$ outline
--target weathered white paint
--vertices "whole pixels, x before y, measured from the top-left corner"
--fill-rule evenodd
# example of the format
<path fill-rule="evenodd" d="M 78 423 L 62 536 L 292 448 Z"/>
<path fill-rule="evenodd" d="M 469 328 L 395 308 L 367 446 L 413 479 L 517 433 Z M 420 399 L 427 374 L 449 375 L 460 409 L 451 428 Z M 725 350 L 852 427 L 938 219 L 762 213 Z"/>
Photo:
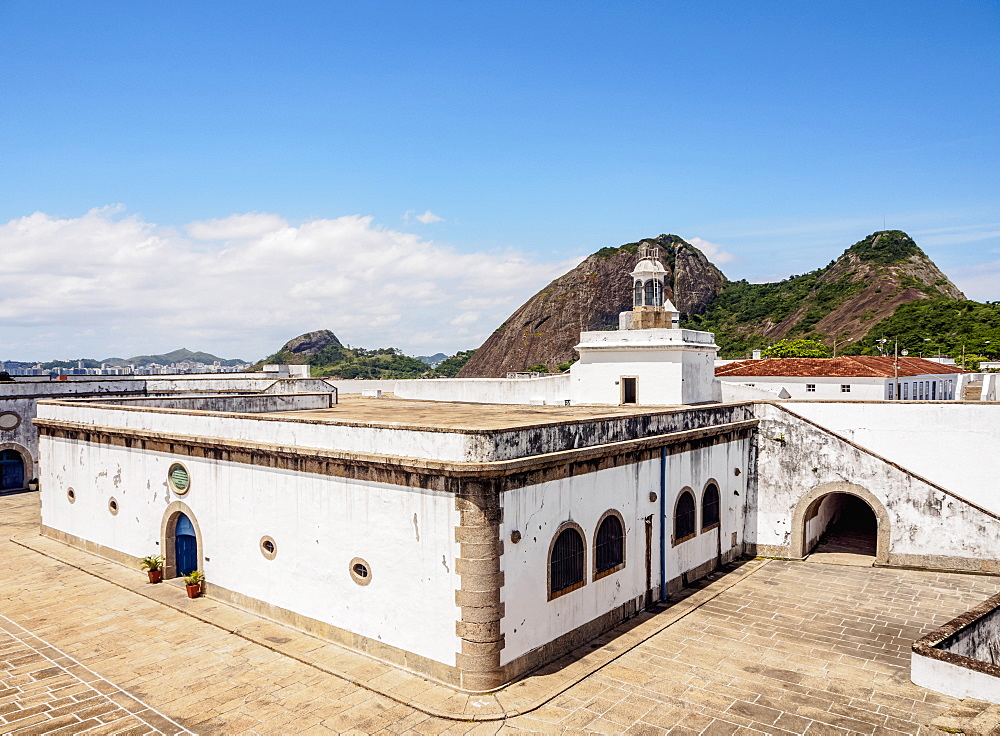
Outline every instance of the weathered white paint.
<path fill-rule="evenodd" d="M 571 367 L 571 389 L 573 404 L 622 404 L 621 378 L 637 377 L 637 403 L 641 405 L 681 405 L 715 400 L 713 385 L 714 361 L 717 349 L 712 333 L 678 329 L 648 329 L 587 332 L 581 333 L 580 343 L 576 347 L 581 359 Z"/>
<path fill-rule="evenodd" d="M 948 489 L 993 511 L 1000 513 L 1000 498 L 995 491 L 1000 472 L 1000 405 L 971 403 L 929 403 L 885 402 L 861 404 L 788 402 L 786 406 L 793 411 Z"/>
<path fill-rule="evenodd" d="M 42 516 L 46 525 L 136 557 L 165 552 L 158 546 L 162 518 L 169 503 L 180 499 L 191 508 L 202 535 L 205 575 L 211 583 L 453 666 L 460 643 L 454 628 L 460 615 L 454 599 L 459 580 L 453 567 L 459 551 L 453 535 L 458 519 L 452 494 L 182 456 L 43 437 Z M 185 463 L 191 479 L 191 490 L 181 497 L 171 491 L 166 481 L 168 469 L 175 460 Z M 347 565 L 355 556 L 365 559 L 371 566 L 371 584 L 361 587 L 352 580 Z M 263 535 L 274 537 L 278 551 L 274 560 L 266 560 L 257 547 Z M 108 510 L 108 501 L 113 495 L 121 508 L 115 517 Z M 66 497 L 67 487 L 74 487 L 77 501 L 71 504 Z"/>
<path fill-rule="evenodd" d="M 919 686 L 954 697 L 964 699 L 971 698 L 1000 704 L 1000 678 L 948 662 L 921 655 L 916 652 L 911 652 L 910 676 L 913 683 Z"/>
<path fill-rule="evenodd" d="M 195 437 L 264 442 L 279 445 L 457 461 L 488 462 L 596 445 L 750 419 L 751 410 L 744 406 L 722 406 L 703 410 L 684 409 L 631 416 L 616 415 L 584 421 L 557 423 L 492 431 L 394 426 L 390 420 L 383 424 L 352 422 L 349 407 L 343 406 L 344 414 L 338 413 L 339 405 L 319 419 L 297 417 L 295 413 L 261 416 L 234 415 L 221 412 L 201 412 L 149 407 L 138 408 L 82 403 L 42 403 L 38 405 L 39 418 L 126 429 L 180 434 Z"/>
<path fill-rule="evenodd" d="M 793 513 L 799 501 L 807 492 L 824 484 L 856 484 L 871 493 L 889 514 L 889 555 L 907 555 L 916 558 L 955 558 L 957 566 L 964 567 L 960 560 L 997 560 L 996 539 L 1000 531 L 1000 520 L 954 496 L 819 427 L 812 425 L 782 408 L 789 405 L 758 404 L 756 408 L 761 421 L 758 430 L 756 477 L 747 511 L 747 541 L 761 545 L 781 547 L 791 545 Z M 947 409 L 961 409 L 964 405 L 947 405 Z M 898 410 L 906 406 L 895 404 L 889 407 Z M 854 405 L 858 409 L 879 405 Z"/>
<path fill-rule="evenodd" d="M 501 657 L 502 665 L 646 593 L 646 516 L 653 520 L 650 577 L 654 595 L 658 596 L 660 576 L 660 458 L 504 492 L 501 536 L 505 546 L 501 561 L 505 579 L 502 595 L 506 610 L 500 626 L 506 641 Z M 742 544 L 743 512 L 749 439 L 667 456 L 666 491 L 666 577 L 668 581 L 717 558 L 721 535 L 723 554 L 732 548 L 732 532 L 737 532 L 737 546 Z M 557 528 L 565 521 L 575 521 L 585 532 L 587 583 L 582 587 L 549 601 L 547 571 L 550 546 Z M 626 563 L 624 569 L 594 581 L 594 546 L 599 518 L 610 508 L 619 511 L 626 523 Z M 697 536 L 674 547 L 669 544 L 677 495 L 686 487 L 693 489 L 697 500 Z M 717 482 L 720 492 L 721 528 L 701 533 L 701 493 L 710 480 Z M 511 533 L 516 530 L 522 535 L 519 543 L 511 543 Z M 657 494 L 656 500 L 650 500 L 650 492 Z"/>

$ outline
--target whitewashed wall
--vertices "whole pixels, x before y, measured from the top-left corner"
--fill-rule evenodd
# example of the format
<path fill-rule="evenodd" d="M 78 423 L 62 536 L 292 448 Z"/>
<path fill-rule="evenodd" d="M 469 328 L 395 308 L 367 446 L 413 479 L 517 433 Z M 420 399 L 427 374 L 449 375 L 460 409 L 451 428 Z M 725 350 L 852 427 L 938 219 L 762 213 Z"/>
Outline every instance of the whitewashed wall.
<path fill-rule="evenodd" d="M 889 553 L 920 558 L 931 557 L 984 560 L 998 559 L 996 540 L 1000 532 L 1000 521 L 953 496 L 799 418 L 776 405 L 760 404 L 756 407 L 760 419 L 756 471 L 757 482 L 748 506 L 746 541 L 764 545 L 785 546 L 792 542 L 792 518 L 797 503 L 809 491 L 827 483 L 852 483 L 864 488 L 878 499 L 890 517 Z M 916 415 L 898 415 L 895 421 L 900 428 L 930 420 Z M 968 404 L 932 405 L 943 411 L 964 408 Z M 919 408 L 900 404 L 885 404 L 886 409 L 901 410 Z M 859 412 L 882 404 L 848 405 Z M 789 406 L 797 412 L 806 404 Z M 838 406 L 824 403 L 809 406 Z"/>
<path fill-rule="evenodd" d="M 637 376 L 637 403 L 641 405 L 681 405 L 714 400 L 714 361 L 717 348 L 711 333 L 688 330 L 650 330 L 582 332 L 577 348 L 581 359 L 571 367 L 572 382 L 571 387 L 573 404 L 617 404 L 621 402 L 621 377 Z"/>
<path fill-rule="evenodd" d="M 136 557 L 163 552 L 158 545 L 162 519 L 169 503 L 178 499 L 190 506 L 203 536 L 204 569 L 208 582 L 453 666 L 460 644 L 454 629 L 460 615 L 454 596 L 460 581 L 453 568 L 458 551 L 453 532 L 459 520 L 451 494 L 115 447 L 42 437 L 44 465 L 41 487 L 43 524 Z M 168 467 L 179 460 L 190 470 L 191 490 L 182 497 L 172 493 L 166 482 Z M 362 587 L 352 580 L 347 566 L 354 556 L 370 562 L 371 584 Z M 278 556 L 267 561 L 258 549 L 262 535 L 274 537 Z M 116 517 L 108 511 L 108 500 L 114 495 L 121 509 Z M 67 487 L 75 488 L 77 501 L 71 505 L 66 496 Z"/>
<path fill-rule="evenodd" d="M 653 516 L 651 585 L 658 590 L 660 579 L 660 500 L 650 501 L 649 492 L 660 494 L 660 458 L 653 460 L 539 484 L 504 493 L 502 500 L 504 510 L 501 537 L 505 544 L 501 562 L 505 577 L 502 593 L 506 613 L 501 625 L 505 640 L 500 664 L 505 664 L 645 593 L 645 517 Z M 663 505 L 666 511 L 666 577 L 667 581 L 716 558 L 720 533 L 723 553 L 730 550 L 732 532 L 737 532 L 737 545 L 742 541 L 748 439 L 667 457 L 666 492 Z M 547 571 L 549 550 L 555 532 L 564 521 L 575 521 L 585 532 L 587 585 L 549 601 Z M 593 548 L 599 519 L 609 508 L 620 512 L 626 524 L 626 564 L 623 570 L 593 581 Z M 676 498 L 685 485 L 694 489 L 698 506 L 697 525 L 698 536 L 673 548 L 670 544 Z M 719 484 L 721 529 L 701 534 L 701 493 L 711 479 Z M 523 535 L 517 545 L 510 542 L 514 529 Z"/>
<path fill-rule="evenodd" d="M 883 378 L 866 378 L 771 376 L 719 376 L 718 380 L 726 386 L 741 386 L 769 391 L 784 389 L 790 399 L 823 399 L 839 401 L 882 400 L 887 398 L 887 380 Z M 807 384 L 814 385 L 816 390 L 812 393 L 806 390 Z M 842 391 L 842 385 L 849 385 L 851 390 L 847 392 Z"/>
<path fill-rule="evenodd" d="M 1000 496 L 997 492 L 997 479 L 1000 475 L 1000 404 L 946 403 L 876 403 L 866 404 L 788 403 L 789 409 L 841 435 L 906 468 L 995 512 L 1000 513 Z"/>
<path fill-rule="evenodd" d="M 482 378 L 464 379 L 456 378 L 397 381 L 394 391 L 397 397 L 412 399 L 503 404 L 536 404 L 563 405 L 570 397 L 570 374 L 518 379 Z"/>

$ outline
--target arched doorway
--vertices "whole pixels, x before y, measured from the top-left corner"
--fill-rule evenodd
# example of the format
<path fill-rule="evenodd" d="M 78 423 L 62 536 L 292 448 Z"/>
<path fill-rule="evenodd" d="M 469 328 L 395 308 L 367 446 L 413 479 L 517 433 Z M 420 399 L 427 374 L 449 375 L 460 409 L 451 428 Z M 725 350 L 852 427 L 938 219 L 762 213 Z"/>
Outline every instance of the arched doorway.
<path fill-rule="evenodd" d="M 832 493 L 820 500 L 816 518 L 823 518 L 826 524 L 810 553 L 815 554 L 853 554 L 874 557 L 877 549 L 877 537 L 878 523 L 874 512 L 866 502 L 854 495 L 843 493 Z"/>
<path fill-rule="evenodd" d="M 175 529 L 175 546 L 174 550 L 177 572 L 181 576 L 186 575 L 198 568 L 198 560 L 197 537 L 194 526 L 188 516 L 180 512 L 177 517 Z"/>
<path fill-rule="evenodd" d="M 194 570 L 203 570 L 204 541 L 198 521 L 191 509 L 183 502 L 175 501 L 168 506 L 164 514 L 161 525 L 161 541 L 164 559 L 163 578 L 168 579 L 187 574 Z"/>
<path fill-rule="evenodd" d="M 0 491 L 19 490 L 25 487 L 24 469 L 24 461 L 20 453 L 12 449 L 0 450 Z"/>
<path fill-rule="evenodd" d="M 842 555 L 845 562 L 850 555 L 861 564 L 888 564 L 890 529 L 889 516 L 882 502 L 865 488 L 849 482 L 831 482 L 817 486 L 803 496 L 795 507 L 792 520 L 792 538 L 789 550 L 789 557 L 802 559 L 811 553 L 825 555 Z"/>

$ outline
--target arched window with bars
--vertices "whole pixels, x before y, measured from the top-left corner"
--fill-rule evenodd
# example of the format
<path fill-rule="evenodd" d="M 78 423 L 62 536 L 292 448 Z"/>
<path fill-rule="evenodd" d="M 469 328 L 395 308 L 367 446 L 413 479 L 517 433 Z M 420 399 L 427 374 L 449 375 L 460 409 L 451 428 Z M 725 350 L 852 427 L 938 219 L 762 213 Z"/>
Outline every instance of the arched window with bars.
<path fill-rule="evenodd" d="M 549 561 L 549 600 L 570 592 L 585 584 L 585 545 L 582 530 L 575 524 L 568 522 L 557 535 L 550 550 Z"/>
<path fill-rule="evenodd" d="M 718 526 L 720 522 L 720 495 L 718 487 L 713 483 L 708 483 L 703 494 L 702 505 L 702 530 L 707 531 Z"/>
<path fill-rule="evenodd" d="M 696 506 L 694 496 L 690 490 L 685 489 L 681 493 L 676 503 L 674 518 L 674 535 L 673 544 L 675 545 L 687 540 L 695 535 Z"/>
<path fill-rule="evenodd" d="M 608 510 L 600 520 L 595 537 L 594 558 L 594 576 L 595 580 L 615 572 L 624 567 L 625 555 L 625 530 L 623 520 L 616 510 Z"/>
<path fill-rule="evenodd" d="M 643 302 L 643 285 L 641 281 L 637 280 L 634 283 L 634 306 L 642 306 Z"/>

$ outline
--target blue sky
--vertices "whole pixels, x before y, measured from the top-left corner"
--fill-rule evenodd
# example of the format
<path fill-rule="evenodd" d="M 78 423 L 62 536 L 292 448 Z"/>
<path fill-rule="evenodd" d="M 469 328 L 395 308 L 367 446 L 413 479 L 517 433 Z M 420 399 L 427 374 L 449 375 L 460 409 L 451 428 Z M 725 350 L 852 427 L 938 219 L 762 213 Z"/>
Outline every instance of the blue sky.
<path fill-rule="evenodd" d="M 58 3 L 5 1 L 1 6 L 0 207 L 4 250 L 31 248 L 37 254 L 0 267 L 7 277 L 63 275 L 60 288 L 46 292 L 46 306 L 0 294 L 0 358 L 106 355 L 187 347 L 258 358 L 298 332 L 327 326 L 353 345 L 395 344 L 414 354 L 475 347 L 524 299 L 587 252 L 663 232 L 700 239 L 729 277 L 768 280 L 816 268 L 882 225 L 906 230 L 972 298 L 1000 300 L 1000 6 L 997 2 L 513 3 Z M 307 290 L 280 274 L 267 256 L 281 319 L 240 318 L 240 300 L 268 286 L 229 271 L 225 283 L 199 272 L 198 288 L 228 295 L 229 315 L 215 303 L 157 297 L 157 313 L 121 320 L 122 301 L 103 298 L 101 289 L 115 288 L 127 304 L 142 305 L 147 290 L 130 294 L 127 268 L 112 278 L 79 258 L 81 249 L 114 270 L 152 236 L 159 244 L 140 266 L 184 278 L 171 259 L 205 270 L 214 256 L 252 266 L 262 238 L 327 222 L 338 235 L 318 236 L 301 253 L 331 272 Z M 400 290 L 416 280 L 447 300 L 401 303 L 378 314 L 350 307 L 366 293 L 342 285 L 345 264 L 371 276 L 379 267 L 356 256 L 361 242 L 384 259 L 408 236 L 438 270 L 383 273 Z M 461 283 L 467 258 L 480 259 L 483 283 Z M 367 227 L 356 242 L 345 216 Z M 508 275 L 490 284 L 489 263 Z M 205 239 L 205 222 L 227 223 Z"/>

